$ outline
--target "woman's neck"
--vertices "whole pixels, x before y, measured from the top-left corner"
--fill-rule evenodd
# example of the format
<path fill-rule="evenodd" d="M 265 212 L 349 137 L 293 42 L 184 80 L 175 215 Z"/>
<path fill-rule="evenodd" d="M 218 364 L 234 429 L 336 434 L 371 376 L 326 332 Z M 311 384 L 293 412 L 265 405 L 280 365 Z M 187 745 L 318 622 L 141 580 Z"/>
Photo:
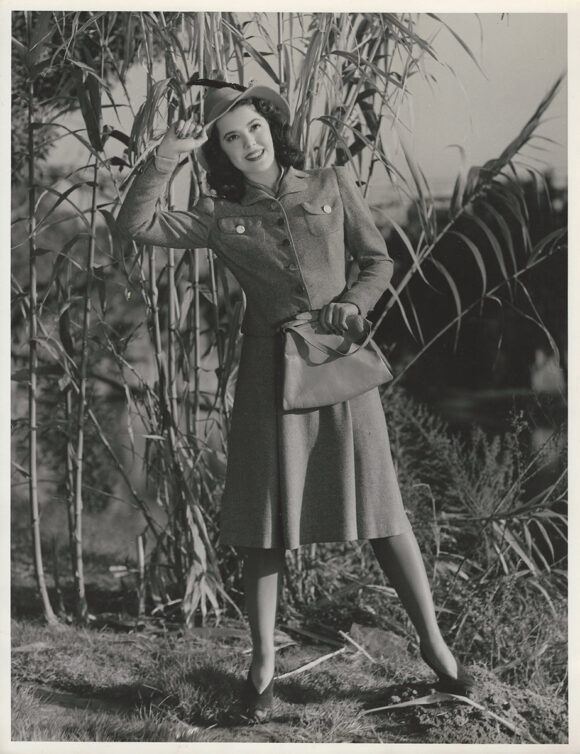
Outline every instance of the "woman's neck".
<path fill-rule="evenodd" d="M 247 181 L 256 185 L 264 188 L 274 193 L 280 180 L 282 174 L 282 170 L 279 164 L 276 161 L 267 171 L 260 173 L 255 177 L 246 177 Z"/>

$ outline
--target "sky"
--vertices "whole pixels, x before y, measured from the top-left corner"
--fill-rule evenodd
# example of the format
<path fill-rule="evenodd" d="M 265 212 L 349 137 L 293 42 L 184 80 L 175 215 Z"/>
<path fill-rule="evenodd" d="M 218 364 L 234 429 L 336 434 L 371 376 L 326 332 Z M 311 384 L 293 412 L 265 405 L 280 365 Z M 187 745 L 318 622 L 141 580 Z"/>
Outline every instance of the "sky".
<path fill-rule="evenodd" d="M 441 62 L 427 61 L 429 71 L 438 81 L 430 87 L 419 75 L 413 78 L 410 87 L 409 109 L 402 114 L 413 135 L 408 143 L 435 193 L 449 194 L 460 166 L 460 153 L 454 143 L 465 149 L 468 165 L 479 164 L 498 155 L 518 132 L 557 78 L 566 71 L 566 15 L 562 13 L 513 13 L 461 14 L 438 14 L 468 45 L 479 65 L 474 62 L 450 32 L 425 14 L 420 14 L 418 32 L 428 37 L 438 29 L 434 44 Z M 561 186 L 567 180 L 566 88 L 565 84 L 546 116 L 548 120 L 539 132 L 558 143 L 541 142 L 546 151 L 526 150 L 535 160 L 529 160 L 535 167 L 553 169 L 555 182 Z M 78 166 L 83 156 L 77 142 L 63 139 L 50 160 L 56 164 Z M 129 85 L 132 97 L 144 97 L 144 70 L 132 71 Z M 391 149 L 394 157 L 401 152 L 397 137 L 393 134 Z M 260 83 L 268 83 L 261 74 Z M 66 125 L 71 125 L 70 115 Z"/>
<path fill-rule="evenodd" d="M 560 75 L 567 71 L 566 14 L 514 13 L 502 17 L 498 14 L 439 14 L 468 45 L 482 68 L 483 74 L 449 32 L 441 32 L 435 43 L 441 57 L 457 75 L 442 66 L 433 66 L 432 71 L 438 76 L 438 85 L 432 90 L 418 78 L 412 99 L 414 111 L 415 149 L 416 158 L 436 184 L 446 186 L 459 167 L 459 151 L 448 147 L 452 144 L 459 144 L 467 150 L 469 164 L 480 164 L 497 155 L 519 131 Z M 554 169 L 554 178 L 559 183 L 565 183 L 567 175 L 567 107 L 566 82 L 545 117 L 549 119 L 538 132 L 554 140 L 559 144 L 542 143 L 549 151 L 534 153 Z M 422 20 L 426 28 L 430 25 L 430 20 L 423 15 Z"/>

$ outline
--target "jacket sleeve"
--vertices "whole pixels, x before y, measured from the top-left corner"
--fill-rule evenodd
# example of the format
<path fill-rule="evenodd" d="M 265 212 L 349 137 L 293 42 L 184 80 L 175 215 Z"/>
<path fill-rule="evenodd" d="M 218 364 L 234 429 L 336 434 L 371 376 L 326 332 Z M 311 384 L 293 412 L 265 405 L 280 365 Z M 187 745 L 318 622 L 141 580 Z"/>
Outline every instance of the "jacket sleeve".
<path fill-rule="evenodd" d="M 142 171 L 137 173 L 117 215 L 116 225 L 121 234 L 139 242 L 165 247 L 183 248 L 207 247 L 209 230 L 213 220 L 213 201 L 208 197 L 202 198 L 193 211 L 170 211 L 160 206 L 160 197 L 177 164 L 178 160 L 155 156 L 147 161 Z"/>
<path fill-rule="evenodd" d="M 393 274 L 393 261 L 388 254 L 385 242 L 375 223 L 369 207 L 348 171 L 346 167 L 334 167 L 344 209 L 345 243 L 348 250 L 357 262 L 360 270 L 358 277 L 349 289 L 339 297 L 340 302 L 355 303 L 364 317 L 372 309 L 386 289 Z"/>

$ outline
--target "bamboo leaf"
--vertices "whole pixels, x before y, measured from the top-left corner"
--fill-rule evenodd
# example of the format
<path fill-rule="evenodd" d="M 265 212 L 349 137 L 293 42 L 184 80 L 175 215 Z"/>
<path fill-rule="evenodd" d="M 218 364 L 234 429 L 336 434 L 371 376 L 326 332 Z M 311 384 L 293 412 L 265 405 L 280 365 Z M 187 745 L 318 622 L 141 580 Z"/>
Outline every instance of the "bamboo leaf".
<path fill-rule="evenodd" d="M 477 225 L 483 232 L 490 244 L 496 258 L 503 277 L 507 280 L 509 276 L 501 248 L 495 236 L 487 224 L 479 217 L 475 213 L 467 212 L 466 217 Z"/>
<path fill-rule="evenodd" d="M 91 76 L 79 71 L 72 70 L 72 78 L 75 83 L 76 94 L 77 98 L 85 125 L 89 141 L 95 151 L 101 152 L 103 148 L 103 144 L 101 136 L 101 121 L 100 90 L 95 79 Z M 94 86 L 97 86 L 98 95 L 98 108 L 94 107 L 97 96 L 94 91 Z"/>
<path fill-rule="evenodd" d="M 389 25 L 397 29 L 406 37 L 417 44 L 422 50 L 428 54 L 435 60 L 438 60 L 432 47 L 428 42 L 417 35 L 401 23 L 397 17 L 393 14 L 385 13 L 384 17 Z"/>
<path fill-rule="evenodd" d="M 227 21 L 223 20 L 224 26 L 231 32 L 233 36 L 262 69 L 279 87 L 280 81 L 277 75 L 265 58 L 263 54 L 256 50 L 248 41 L 238 29 L 233 26 Z"/>
<path fill-rule="evenodd" d="M 505 245 L 508 250 L 511 260 L 513 269 L 517 270 L 517 262 L 510 229 L 505 219 L 501 213 L 497 211 L 495 207 L 491 203 L 484 201 L 483 203 L 487 211 L 492 215 L 501 231 Z"/>
<path fill-rule="evenodd" d="M 479 269 L 482 282 L 482 297 L 485 293 L 487 288 L 487 271 L 481 254 L 475 243 L 464 234 L 455 230 L 449 232 L 449 236 L 456 236 L 462 240 L 473 255 Z"/>
<path fill-rule="evenodd" d="M 474 55 L 469 47 L 463 39 L 440 17 L 433 13 L 427 13 L 427 16 L 430 16 L 444 26 L 451 34 L 460 45 L 464 49 L 475 64 L 479 70 L 485 77 L 486 79 L 488 78 Z"/>
<path fill-rule="evenodd" d="M 45 188 L 46 192 L 54 193 L 58 198 L 57 200 L 37 223 L 37 230 L 43 225 L 50 215 L 52 215 L 55 211 L 63 202 L 67 201 L 69 196 L 80 187 L 95 187 L 98 185 L 93 182 L 89 181 L 83 181 L 75 184 L 66 189 L 64 192 L 60 192 L 50 187 Z M 80 210 L 75 205 L 71 205 L 76 209 L 78 213 L 82 214 Z"/>
<path fill-rule="evenodd" d="M 492 526 L 496 534 L 500 540 L 505 540 L 509 546 L 527 566 L 531 573 L 536 575 L 537 569 L 533 561 L 525 551 L 515 535 L 511 531 L 507 526 L 500 527 L 497 522 L 493 522 Z"/>
<path fill-rule="evenodd" d="M 412 265 L 420 275 L 423 280 L 432 290 L 436 290 L 427 279 L 423 271 L 421 261 L 408 236 L 398 223 L 390 216 L 387 217 L 387 221 L 395 230 L 403 242 L 408 251 L 412 261 Z"/>
<path fill-rule="evenodd" d="M 400 296 L 397 290 L 390 284 L 387 289 L 392 296 L 396 302 L 400 310 L 403 321 L 409 332 L 414 338 L 416 337 L 415 333 L 412 328 L 410 323 L 404 306 Z"/>
<path fill-rule="evenodd" d="M 567 228 L 560 228 L 550 233 L 538 242 L 534 248 L 529 261 L 529 264 L 537 262 L 538 258 L 540 258 L 544 251 L 548 247 L 554 247 L 556 243 L 567 235 Z"/>
<path fill-rule="evenodd" d="M 457 350 L 461 320 L 462 307 L 458 289 L 456 284 L 452 277 L 444 265 L 440 262 L 431 257 L 430 261 L 443 276 L 447 282 L 452 294 L 454 300 L 457 313 L 456 328 L 454 343 L 454 352 Z"/>

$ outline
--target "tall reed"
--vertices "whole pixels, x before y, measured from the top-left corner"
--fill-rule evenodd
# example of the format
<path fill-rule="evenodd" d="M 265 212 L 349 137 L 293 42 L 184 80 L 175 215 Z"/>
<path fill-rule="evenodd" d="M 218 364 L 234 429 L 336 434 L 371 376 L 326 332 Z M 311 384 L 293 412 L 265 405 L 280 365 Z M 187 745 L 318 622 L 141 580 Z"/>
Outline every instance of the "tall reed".
<path fill-rule="evenodd" d="M 37 405 L 38 341 L 38 321 L 36 219 L 36 189 L 34 125 L 35 117 L 35 97 L 33 73 L 29 70 L 27 85 L 28 187 L 28 243 L 29 265 L 29 375 L 28 394 L 29 452 L 29 496 L 34 565 L 35 574 L 46 620 L 50 625 L 58 622 L 49 598 L 44 572 L 40 524 L 40 512 L 38 486 Z M 26 19 L 27 53 L 33 61 L 39 57 L 34 48 L 42 43 L 37 38 L 35 46 L 34 30 L 31 16 L 27 13 Z M 40 23 L 38 27 L 42 30 L 44 24 Z"/>
<path fill-rule="evenodd" d="M 210 248 L 161 251 L 125 243 L 116 235 L 114 215 L 127 183 L 173 120 L 193 114 L 203 120 L 203 94 L 195 78 L 226 78 L 247 83 L 254 71 L 287 96 L 293 110 L 293 135 L 306 151 L 308 166 L 350 164 L 365 194 L 373 177 L 392 183 L 414 205 L 422 230 L 416 243 L 394 220 L 389 222 L 409 253 L 397 282 L 388 292 L 375 326 L 395 307 L 424 350 L 429 347 L 410 291 L 414 280 L 441 275 L 455 304 L 455 317 L 442 331 L 459 327 L 463 315 L 478 304 L 460 299 L 461 275 L 449 271 L 438 256 L 442 241 L 452 233 L 463 243 L 482 280 L 482 299 L 508 295 L 514 282 L 523 289 L 523 272 L 544 262 L 563 247 L 563 231 L 550 234 L 518 257 L 514 251 L 517 241 L 502 214 L 513 217 L 525 240 L 529 224 L 514 163 L 533 138 L 558 90 L 558 81 L 514 140 L 494 160 L 460 175 L 449 203 L 448 221 L 438 228 L 435 202 L 425 176 L 407 149 L 404 164 L 395 164 L 385 144 L 385 132 L 400 127 L 402 104 L 411 96 L 408 84 L 411 75 L 429 76 L 427 61 L 438 62 L 436 44 L 418 35 L 416 15 L 383 13 L 237 14 L 230 12 L 61 12 L 26 14 L 29 35 L 22 45 L 22 60 L 29 60 L 28 121 L 28 238 L 30 273 L 29 335 L 29 390 L 30 494 L 37 575 L 48 620 L 52 620 L 42 568 L 38 507 L 36 397 L 39 347 L 48 364 L 60 370 L 65 411 L 70 427 L 62 470 L 70 492 L 71 558 L 79 621 L 87 618 L 83 581 L 83 492 L 86 464 L 86 421 L 121 478 L 125 495 L 142 513 L 146 527 L 144 575 L 148 607 L 169 615 L 177 608 L 184 620 L 204 619 L 227 601 L 216 551 L 218 503 L 222 488 L 245 297 Z M 62 190 L 52 183 L 43 189 L 57 198 L 38 228 L 37 165 L 34 136 L 40 125 L 57 140 L 64 133 L 84 146 L 93 175 Z M 145 470 L 148 492 L 139 494 L 125 466 L 116 427 L 104 425 L 99 413 L 106 400 L 90 387 L 99 378 L 98 365 L 125 398 L 126 444 Z M 38 318 L 36 247 L 39 232 L 49 234 L 58 226 L 66 227 L 63 239 L 45 251 L 54 255 L 54 266 L 42 292 L 43 318 Z M 184 181 L 187 208 L 191 208 L 205 188 L 201 169 L 194 154 L 181 162 L 178 173 Z M 147 324 L 152 370 L 143 369 L 129 352 L 141 332 L 141 319 Z M 147 98 L 141 105 L 133 101 L 126 75 L 144 70 Z M 33 88 L 50 74 L 53 80 L 50 112 L 42 110 Z M 119 290 L 126 290 L 125 309 L 107 310 L 94 306 L 95 295 L 112 301 Z M 56 116 L 70 111 L 72 101 L 80 110 L 84 124 L 77 130 Z M 497 227 L 492 227 L 473 209 L 479 200 L 487 202 Z M 487 253 L 459 223 L 467 218 L 483 238 Z M 134 115 L 130 129 L 124 129 L 118 116 L 127 107 Z M 87 255 L 79 261 L 76 254 L 78 241 L 87 239 Z M 75 193 L 89 192 L 86 210 L 74 200 Z M 489 270 L 497 264 L 503 275 L 499 287 Z M 59 322 L 60 341 L 51 333 L 51 321 Z M 133 426 L 141 425 L 142 456 Z M 36 21 L 40 45 L 29 37 Z M 169 204 L 182 204 L 171 187 Z M 23 285 L 14 281 L 16 296 L 23 297 Z M 311 561 L 298 555 L 297 569 Z M 38 68 L 41 53 L 47 65 Z"/>

